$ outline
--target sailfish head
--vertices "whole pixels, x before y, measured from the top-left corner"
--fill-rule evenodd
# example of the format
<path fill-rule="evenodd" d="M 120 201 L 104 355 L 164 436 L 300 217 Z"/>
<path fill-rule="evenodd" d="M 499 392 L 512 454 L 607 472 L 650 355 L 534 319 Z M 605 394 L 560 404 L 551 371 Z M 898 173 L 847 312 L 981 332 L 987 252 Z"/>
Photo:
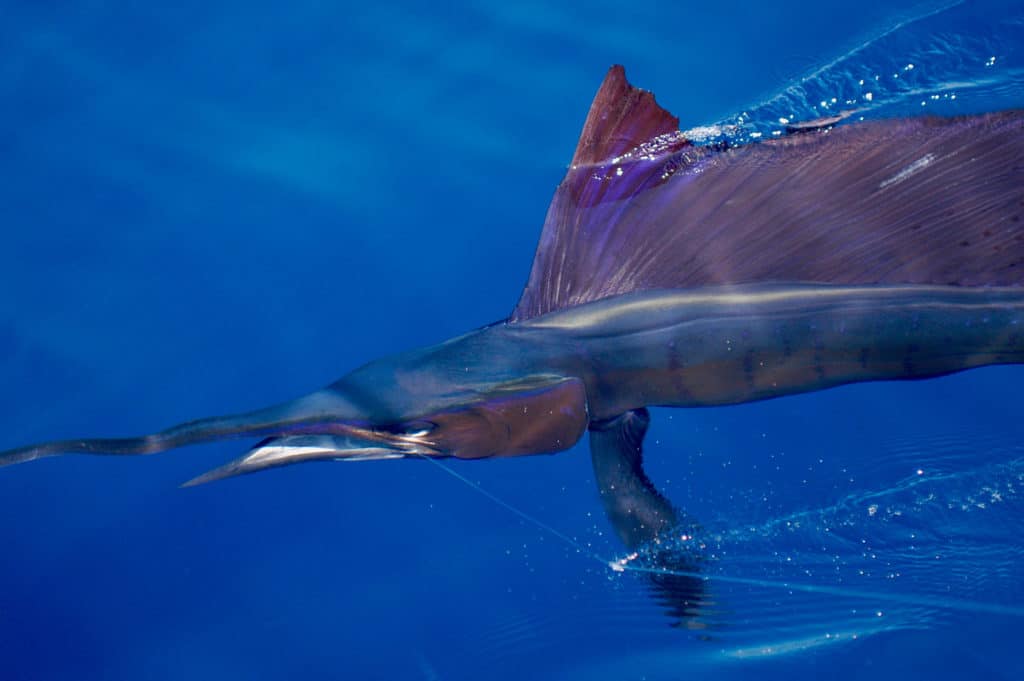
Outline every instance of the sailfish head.
<path fill-rule="evenodd" d="M 521 374 L 501 360 L 499 349 L 475 336 L 488 333 L 486 329 L 445 344 L 381 359 L 363 366 L 327 388 L 279 407 L 261 432 L 269 434 L 242 457 L 184 483 L 190 486 L 284 465 L 321 460 L 361 461 L 418 457 L 454 457 L 470 459 L 558 452 L 571 447 L 584 433 L 588 424 L 585 388 L 580 378 L 554 374 Z M 265 413 L 255 420 L 265 420 Z"/>
<path fill-rule="evenodd" d="M 355 461 L 420 457 L 455 457 L 467 459 L 559 452 L 570 447 L 584 434 L 589 421 L 585 387 L 582 379 L 565 373 L 538 371 L 536 362 L 526 357 L 524 347 L 499 325 L 478 330 L 442 344 L 382 358 L 359 368 L 328 387 L 289 402 L 246 413 L 198 419 L 141 437 L 63 440 L 46 442 L 0 452 L 0 467 L 66 453 L 123 456 L 151 454 L 189 445 L 249 437 L 264 438 L 242 457 L 184 483 L 189 486 L 281 466 L 312 461 L 334 460 Z"/>

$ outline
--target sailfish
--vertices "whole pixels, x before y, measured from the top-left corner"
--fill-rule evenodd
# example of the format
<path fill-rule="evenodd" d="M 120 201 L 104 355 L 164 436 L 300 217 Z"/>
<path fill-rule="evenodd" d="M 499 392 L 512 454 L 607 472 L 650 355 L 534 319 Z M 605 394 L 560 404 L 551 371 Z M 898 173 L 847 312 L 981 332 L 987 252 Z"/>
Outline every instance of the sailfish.
<path fill-rule="evenodd" d="M 685 407 L 740 404 L 864 381 L 928 378 L 986 365 L 1024 363 L 1024 110 L 953 117 L 922 117 L 859 121 L 831 119 L 793 127 L 781 135 L 745 144 L 699 144 L 679 130 L 679 120 L 656 102 L 653 94 L 630 85 L 621 66 L 612 66 L 593 100 L 571 163 L 550 204 L 525 290 L 508 318 L 436 345 L 371 361 L 328 386 L 298 399 L 244 414 L 199 419 L 141 437 L 52 441 L 0 452 L 0 466 L 61 454 L 141 455 L 228 438 L 260 439 L 244 456 L 184 484 L 194 485 L 275 467 L 312 461 L 450 457 L 480 459 L 563 452 L 588 435 L 600 497 L 615 532 L 629 549 L 657 540 L 681 519 L 643 471 L 642 448 L 652 406 Z"/>

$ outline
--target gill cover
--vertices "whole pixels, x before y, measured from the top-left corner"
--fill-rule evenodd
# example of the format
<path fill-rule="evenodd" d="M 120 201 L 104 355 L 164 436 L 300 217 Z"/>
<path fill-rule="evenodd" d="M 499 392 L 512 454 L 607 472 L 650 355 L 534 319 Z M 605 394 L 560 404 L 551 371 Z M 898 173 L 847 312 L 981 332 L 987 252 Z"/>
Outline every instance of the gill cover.
<path fill-rule="evenodd" d="M 468 459 L 558 452 L 567 449 L 577 442 L 587 428 L 588 422 L 585 387 L 580 378 L 542 375 L 500 384 L 479 395 L 479 399 L 454 409 L 444 411 L 427 418 L 436 427 L 427 437 L 442 454 Z"/>

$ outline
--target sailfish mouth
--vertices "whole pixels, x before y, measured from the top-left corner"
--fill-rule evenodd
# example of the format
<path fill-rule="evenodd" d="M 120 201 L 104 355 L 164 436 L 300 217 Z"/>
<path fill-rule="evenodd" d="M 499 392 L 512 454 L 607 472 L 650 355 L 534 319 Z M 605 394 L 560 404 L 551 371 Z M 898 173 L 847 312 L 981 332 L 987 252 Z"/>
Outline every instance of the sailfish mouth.
<path fill-rule="evenodd" d="M 326 433 L 273 436 L 263 440 L 243 456 L 237 459 L 185 482 L 181 487 L 190 487 L 227 478 L 259 471 L 269 468 L 320 460 L 349 461 L 361 461 L 405 458 L 412 456 L 438 456 L 442 453 L 427 439 L 428 431 L 400 434 L 344 425 L 336 432 Z"/>

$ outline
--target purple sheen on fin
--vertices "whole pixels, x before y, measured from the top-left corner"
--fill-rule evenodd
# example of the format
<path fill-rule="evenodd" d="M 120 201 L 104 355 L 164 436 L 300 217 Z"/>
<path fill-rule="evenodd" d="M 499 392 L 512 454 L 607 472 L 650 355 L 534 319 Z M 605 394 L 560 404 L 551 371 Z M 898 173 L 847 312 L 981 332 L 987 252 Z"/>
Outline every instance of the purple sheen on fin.
<path fill-rule="evenodd" d="M 679 119 L 658 105 L 652 93 L 632 86 L 626 79 L 624 68 L 620 65 L 614 65 L 609 69 L 593 101 L 578 142 L 571 164 L 573 168 L 607 162 L 623 156 L 662 136 L 675 136 L 678 130 Z"/>
<path fill-rule="evenodd" d="M 583 132 L 588 141 L 593 138 L 607 106 L 618 130 L 658 130 L 653 139 L 601 145 L 581 139 L 577 157 L 606 160 L 570 168 L 551 202 L 526 288 L 510 319 L 514 322 L 632 291 L 757 282 L 808 282 L 846 284 L 1022 285 L 1024 274 L 1024 110 L 954 118 L 921 117 L 840 125 L 731 149 L 692 146 L 664 131 L 665 117 L 654 127 L 649 108 L 630 103 L 637 95 L 614 67 L 597 95 Z M 629 102 L 616 104 L 611 98 L 616 91 Z"/>

